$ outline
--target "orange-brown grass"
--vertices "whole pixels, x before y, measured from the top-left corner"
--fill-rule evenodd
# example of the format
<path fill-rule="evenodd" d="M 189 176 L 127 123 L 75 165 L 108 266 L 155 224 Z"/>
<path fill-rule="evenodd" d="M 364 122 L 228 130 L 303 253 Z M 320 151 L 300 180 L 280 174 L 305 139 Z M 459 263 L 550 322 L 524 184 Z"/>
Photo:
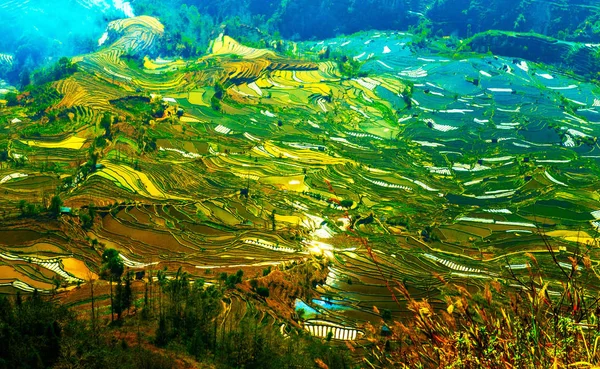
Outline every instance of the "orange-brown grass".
<path fill-rule="evenodd" d="M 363 359 L 376 367 L 427 368 L 527 368 L 599 367 L 600 355 L 598 349 L 600 322 L 597 317 L 599 311 L 598 298 L 586 289 L 589 276 L 594 275 L 589 258 L 585 255 L 572 256 L 572 269 L 560 267 L 565 277 L 561 287 L 546 282 L 534 256 L 530 254 L 530 266 L 528 279 L 518 278 L 512 274 L 505 278 L 510 282 L 503 285 L 496 281 L 489 281 L 479 293 L 471 293 L 461 286 L 447 283 L 443 278 L 446 309 L 437 312 L 427 300 L 417 301 L 411 297 L 407 289 L 398 282 L 395 289 L 406 298 L 411 317 L 405 321 L 388 324 L 392 334 L 387 338 L 378 338 L 375 326 L 367 325 L 367 331 L 371 333 L 372 352 Z"/>

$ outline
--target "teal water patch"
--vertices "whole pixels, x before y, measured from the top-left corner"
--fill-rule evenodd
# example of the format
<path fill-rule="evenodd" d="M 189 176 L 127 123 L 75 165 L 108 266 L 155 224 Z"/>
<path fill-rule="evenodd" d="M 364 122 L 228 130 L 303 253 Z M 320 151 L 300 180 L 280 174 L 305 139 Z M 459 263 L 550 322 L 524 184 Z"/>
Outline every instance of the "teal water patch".
<path fill-rule="evenodd" d="M 299 299 L 295 299 L 295 310 L 297 313 L 300 309 L 304 310 L 303 319 L 310 319 L 314 318 L 318 315 L 318 311 L 311 307 L 303 301 Z"/>
<path fill-rule="evenodd" d="M 349 307 L 338 303 L 327 300 L 314 299 L 311 301 L 315 304 L 328 310 L 340 311 L 349 309 Z"/>
<path fill-rule="evenodd" d="M 336 301 L 323 300 L 319 299 L 314 299 L 310 301 L 317 307 L 317 309 L 313 308 L 305 302 L 299 299 L 295 299 L 295 311 L 297 312 L 301 310 L 305 310 L 302 316 L 303 319 L 312 319 L 322 315 L 325 310 L 334 311 L 341 311 L 350 310 L 351 307 L 342 304 Z M 319 310 L 323 309 L 323 311 Z"/>

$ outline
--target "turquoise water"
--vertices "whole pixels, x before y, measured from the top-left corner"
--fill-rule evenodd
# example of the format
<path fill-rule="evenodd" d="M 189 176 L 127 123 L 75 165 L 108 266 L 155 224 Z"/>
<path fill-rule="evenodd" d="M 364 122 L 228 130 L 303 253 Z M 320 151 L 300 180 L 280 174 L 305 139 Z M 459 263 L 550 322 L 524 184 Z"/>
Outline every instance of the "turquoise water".
<path fill-rule="evenodd" d="M 329 301 L 318 299 L 314 299 L 310 301 L 320 309 L 334 311 L 340 311 L 349 310 L 349 307 L 338 303 L 334 301 L 331 302 Z M 311 319 L 316 317 L 320 315 L 320 311 L 310 306 L 306 303 L 300 299 L 296 299 L 295 304 L 295 311 L 298 311 L 303 308 L 304 312 L 303 319 Z"/>
<path fill-rule="evenodd" d="M 330 310 L 339 311 L 346 310 L 350 309 L 347 306 L 339 304 L 335 302 L 326 301 L 326 300 L 313 299 L 312 302 L 317 305 L 326 309 Z"/>
<path fill-rule="evenodd" d="M 298 310 L 303 309 L 305 312 L 303 318 L 306 319 L 310 319 L 315 317 L 318 315 L 318 311 L 308 305 L 303 301 L 299 299 L 296 299 L 295 304 L 295 311 L 300 311 Z"/>

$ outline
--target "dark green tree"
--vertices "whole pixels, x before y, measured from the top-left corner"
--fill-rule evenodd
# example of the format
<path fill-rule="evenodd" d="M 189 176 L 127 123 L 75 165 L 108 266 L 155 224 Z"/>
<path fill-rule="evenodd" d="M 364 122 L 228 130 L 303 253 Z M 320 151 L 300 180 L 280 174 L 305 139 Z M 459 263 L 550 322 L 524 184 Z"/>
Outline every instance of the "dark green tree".
<path fill-rule="evenodd" d="M 21 214 L 21 216 L 25 216 L 25 212 L 27 205 L 27 201 L 25 200 L 20 200 L 17 206 Z"/>
<path fill-rule="evenodd" d="M 4 98 L 7 102 L 7 106 L 11 107 L 12 106 L 17 106 L 19 103 L 17 96 L 17 94 L 13 92 L 8 92 L 4 97 Z"/>
<path fill-rule="evenodd" d="M 112 138 L 111 127 L 113 122 L 113 118 L 111 114 L 107 112 L 103 115 L 103 116 L 100 122 L 100 126 L 105 130 L 104 137 L 110 139 Z"/>
<path fill-rule="evenodd" d="M 124 265 L 122 259 L 121 259 L 117 250 L 109 248 L 103 252 L 102 257 L 102 272 L 105 278 L 108 278 L 110 285 L 111 313 L 111 321 L 114 321 L 114 303 L 112 283 L 115 280 L 119 280 L 124 271 Z"/>
<path fill-rule="evenodd" d="M 257 293 L 261 296 L 266 298 L 269 297 L 270 293 L 269 289 L 266 287 L 258 287 L 257 289 Z"/>
<path fill-rule="evenodd" d="M 63 204 L 62 200 L 59 195 L 56 195 L 52 197 L 49 208 L 49 211 L 52 216 L 56 217 L 60 214 L 60 210 Z"/>
<path fill-rule="evenodd" d="M 19 297 L 17 302 L 13 303 L 10 297 L 0 294 L 0 368 L 41 368 L 52 367 L 58 360 L 61 354 L 61 344 L 63 337 L 63 326 L 72 316 L 66 308 L 53 305 L 43 300 L 36 289 L 30 297 L 26 298 Z"/>
<path fill-rule="evenodd" d="M 89 214 L 83 213 L 82 212 L 79 216 L 81 224 L 81 227 L 85 230 L 90 230 L 93 224 L 93 221 Z"/>
<path fill-rule="evenodd" d="M 344 207 L 345 208 L 351 208 L 353 206 L 354 202 L 353 200 L 345 199 L 340 202 L 340 206 Z"/>

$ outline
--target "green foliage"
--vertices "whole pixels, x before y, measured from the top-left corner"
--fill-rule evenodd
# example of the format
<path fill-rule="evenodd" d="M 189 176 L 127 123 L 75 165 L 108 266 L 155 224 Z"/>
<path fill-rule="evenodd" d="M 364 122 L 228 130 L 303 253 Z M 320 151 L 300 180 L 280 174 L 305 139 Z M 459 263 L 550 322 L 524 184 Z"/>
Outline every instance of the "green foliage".
<path fill-rule="evenodd" d="M 107 248 L 102 255 L 102 261 L 103 265 L 102 268 L 103 276 L 112 280 L 118 280 L 124 272 L 124 265 L 122 260 L 119 256 L 119 252 L 116 250 L 111 248 Z"/>
<path fill-rule="evenodd" d="M 9 157 L 7 148 L 1 148 L 0 151 L 0 162 L 4 162 L 8 161 Z"/>
<path fill-rule="evenodd" d="M 44 301 L 36 290 L 31 297 L 22 300 L 19 296 L 15 302 L 5 295 L 0 295 L 0 368 L 29 368 L 50 367 L 58 361 L 61 354 L 61 343 L 63 336 L 62 325 L 67 323 L 69 319 L 74 319 L 65 307 L 56 307 Z"/>
<path fill-rule="evenodd" d="M 54 301 L 43 298 L 35 291 L 29 298 L 23 298 L 19 295 L 14 299 L 5 295 L 0 295 L 0 368 L 80 368 L 99 369 L 112 368 L 135 369 L 170 369 L 174 367 L 174 361 L 166 356 L 153 352 L 142 347 L 131 347 L 122 341 L 119 345 L 109 330 L 96 328 L 90 329 L 89 324 L 77 317 L 75 313 Z"/>
<path fill-rule="evenodd" d="M 133 294 L 131 286 L 131 281 L 132 277 L 130 272 L 125 275 L 125 281 L 119 280 L 116 287 L 115 296 L 113 303 L 114 312 L 116 312 L 119 320 L 123 312 L 131 307 L 133 300 Z"/>
<path fill-rule="evenodd" d="M 89 230 L 91 229 L 93 225 L 93 221 L 89 214 L 84 213 L 80 213 L 79 218 L 81 223 L 81 227 L 85 230 Z"/>
<path fill-rule="evenodd" d="M 214 346 L 216 338 L 214 327 L 214 320 L 222 310 L 220 300 L 222 296 L 221 292 L 213 286 L 206 287 L 199 283 L 190 284 L 188 275 L 180 270 L 174 278 L 163 284 L 162 290 L 168 298 L 165 308 L 159 319 L 159 325 L 156 335 L 155 341 L 157 345 L 162 346 L 174 341 L 179 342 L 187 346 L 190 353 L 198 357 Z"/>
<path fill-rule="evenodd" d="M 19 104 L 18 97 L 17 93 L 13 92 L 7 92 L 9 93 L 5 94 L 4 98 L 7 102 L 7 106 L 9 107 L 16 106 Z"/>
<path fill-rule="evenodd" d="M 128 67 L 130 69 L 137 72 L 143 71 L 144 61 L 144 59 L 135 55 L 127 54 L 126 54 L 122 56 L 122 59 Z"/>
<path fill-rule="evenodd" d="M 348 78 L 353 78 L 364 77 L 368 76 L 368 73 L 361 71 L 362 63 L 352 58 L 350 58 L 343 56 L 337 60 L 339 69 L 342 74 L 343 75 Z"/>
<path fill-rule="evenodd" d="M 269 289 L 266 287 L 258 287 L 256 290 L 257 293 L 261 296 L 266 298 L 269 297 L 270 293 Z"/>
<path fill-rule="evenodd" d="M 144 134 L 142 142 L 143 151 L 146 152 L 153 152 L 157 150 L 157 139 L 154 137 L 151 138 Z"/>
<path fill-rule="evenodd" d="M 23 217 L 34 217 L 40 214 L 41 210 L 42 210 L 40 206 L 36 204 L 30 203 L 25 200 L 20 200 L 18 204 L 18 208 L 20 211 L 20 215 Z"/>
<path fill-rule="evenodd" d="M 209 41 L 213 38 L 216 24 L 213 17 L 202 7 L 198 9 L 199 4 L 189 6 L 180 2 L 168 3 L 151 0 L 142 0 L 136 3 L 136 11 L 141 14 L 151 15 L 160 17 L 161 21 L 165 26 L 166 35 L 161 40 L 160 48 L 162 53 L 169 55 L 181 56 L 185 58 L 201 55 L 207 49 Z"/>
<path fill-rule="evenodd" d="M 406 86 L 404 87 L 400 93 L 408 111 L 412 109 L 412 103 L 413 99 L 412 99 L 414 91 L 414 87 L 413 83 L 409 82 L 405 82 Z"/>
<path fill-rule="evenodd" d="M 65 132 L 78 128 L 70 125 L 71 121 L 69 120 L 68 115 L 73 109 L 68 109 L 40 110 L 36 112 L 37 107 L 31 109 L 27 104 L 33 101 L 26 95 L 21 101 L 26 107 L 27 112 L 35 114 L 31 118 L 39 119 L 45 116 L 48 120 L 26 125 L 18 130 L 21 137 L 34 137 L 51 136 L 64 135 Z M 60 100 L 56 100 L 52 102 L 52 104 L 56 103 Z"/>
<path fill-rule="evenodd" d="M 381 316 L 383 320 L 388 321 L 392 319 L 392 314 L 390 310 L 388 309 L 383 309 L 381 312 Z"/>
<path fill-rule="evenodd" d="M 97 213 L 96 210 L 95 206 L 93 203 L 88 205 L 88 213 L 93 220 L 95 218 Z"/>
<path fill-rule="evenodd" d="M 221 101 L 214 96 L 212 96 L 210 101 L 211 107 L 214 110 L 218 112 L 220 112 L 222 108 L 221 103 Z"/>
<path fill-rule="evenodd" d="M 50 83 L 40 85 L 28 85 L 23 93 L 19 102 L 19 104 L 25 106 L 29 114 L 31 114 L 34 119 L 38 119 L 43 116 L 50 107 L 59 102 L 62 96 Z"/>
<path fill-rule="evenodd" d="M 421 49 L 426 47 L 431 40 L 433 32 L 432 29 L 432 23 L 429 19 L 425 18 L 421 18 L 419 22 L 416 26 L 409 28 L 409 31 L 414 35 L 409 45 L 413 49 Z"/>
<path fill-rule="evenodd" d="M 366 217 L 357 217 L 356 222 L 355 220 L 354 226 L 366 225 L 371 224 L 374 222 L 374 218 L 373 214 L 370 214 Z"/>
<path fill-rule="evenodd" d="M 169 332 L 167 328 L 167 323 L 166 318 L 165 316 L 161 314 L 159 318 L 159 322 L 158 327 L 155 333 L 155 337 L 154 342 L 158 347 L 163 347 L 167 345 L 171 339 Z"/>
<path fill-rule="evenodd" d="M 232 274 L 226 277 L 226 286 L 230 289 L 236 288 L 235 287 L 235 285 L 241 283 L 243 275 L 243 271 L 242 270 L 238 270 L 237 274 Z"/>
<path fill-rule="evenodd" d="M 271 272 L 271 266 L 268 267 L 263 270 L 263 276 L 268 276 Z"/>
<path fill-rule="evenodd" d="M 213 110 L 217 111 L 221 111 L 221 102 L 225 96 L 226 92 L 226 88 L 219 82 L 217 81 L 214 85 L 214 94 L 211 98 L 210 102 L 213 109 Z"/>
<path fill-rule="evenodd" d="M 61 80 L 70 76 L 78 71 L 77 65 L 73 63 L 69 58 L 63 57 L 55 64 L 53 66 L 35 71 L 32 75 L 33 83 L 37 85 L 41 85 L 55 81 Z"/>
<path fill-rule="evenodd" d="M 100 122 L 100 127 L 105 130 L 105 132 L 104 137 L 109 139 L 113 138 L 112 137 L 111 127 L 113 122 L 113 118 L 111 114 L 107 112 L 105 112 Z"/>
<path fill-rule="evenodd" d="M 432 242 L 436 242 L 440 240 L 439 237 L 432 226 L 426 226 L 422 233 L 421 233 L 425 241 Z"/>
<path fill-rule="evenodd" d="M 251 286 L 254 290 L 256 290 L 258 286 L 258 280 L 256 279 L 251 279 L 249 282 Z"/>
<path fill-rule="evenodd" d="M 161 289 L 165 299 L 159 318 L 154 342 L 159 346 L 177 350 L 184 350 L 200 362 L 214 365 L 218 368 L 313 368 L 316 361 L 331 368 L 350 368 L 353 361 L 344 347 L 325 346 L 320 341 L 304 335 L 293 334 L 283 340 L 277 324 L 263 324 L 263 314 L 249 312 L 237 322 L 234 314 L 222 314 L 223 302 L 231 304 L 231 299 L 224 299 L 221 291 L 214 286 L 206 286 L 202 283 L 189 283 L 188 275 L 180 270 L 170 281 L 162 278 Z M 117 339 L 111 328 L 94 325 L 75 317 L 74 313 L 52 301 L 46 301 L 36 291 L 30 298 L 23 298 L 18 294 L 14 300 L 6 296 L 0 296 L 0 368 L 77 367 L 87 368 L 166 369 L 174 367 L 174 361 L 167 356 L 134 344 L 122 336 Z M 124 282 L 117 285 L 115 310 L 122 313 L 127 307 L 128 291 L 127 284 L 131 277 L 127 275 Z M 118 257 L 118 252 L 106 250 L 102 258 L 114 259 Z"/>
<path fill-rule="evenodd" d="M 60 213 L 60 208 L 61 208 L 63 204 L 62 200 L 59 195 L 56 195 L 52 197 L 49 208 L 49 211 L 52 216 L 57 217 Z"/>
<path fill-rule="evenodd" d="M 571 114 L 575 114 L 577 111 L 579 107 L 578 105 L 574 103 L 563 95 L 560 95 L 559 97 L 561 105 L 560 104 L 561 109 L 565 110 Z"/>
<path fill-rule="evenodd" d="M 236 320 L 236 314 L 222 314 L 223 303 L 231 304 L 232 300 L 223 296 L 222 292 L 214 286 L 205 287 L 201 284 L 190 284 L 186 273 L 179 271 L 172 279 L 163 284 L 162 290 L 167 300 L 159 320 L 154 342 L 159 346 L 182 348 L 199 361 L 203 362 L 210 358 L 218 368 L 278 368 L 313 368 L 316 358 L 331 368 L 351 368 L 351 360 L 345 348 L 325 347 L 321 342 L 302 335 L 291 335 L 285 341 L 282 337 L 277 324 L 263 324 L 263 314 L 247 312 L 243 318 Z"/>
<path fill-rule="evenodd" d="M 345 199 L 340 202 L 340 206 L 344 207 L 345 208 L 351 208 L 353 206 L 354 202 L 353 200 Z"/>
<path fill-rule="evenodd" d="M 386 221 L 387 224 L 394 226 L 403 226 L 401 227 L 409 228 L 410 223 L 410 219 L 408 217 L 404 216 L 395 216 L 388 218 Z"/>
<path fill-rule="evenodd" d="M 523 13 L 520 13 L 514 23 L 514 29 L 516 30 L 520 30 L 526 22 L 526 21 L 525 17 Z"/>
<path fill-rule="evenodd" d="M 131 114 L 131 118 L 135 121 L 147 124 L 150 120 L 163 117 L 165 109 L 164 103 L 162 101 L 158 100 L 151 101 L 150 98 L 143 96 L 130 96 L 109 101 L 112 105 L 119 109 L 127 112 Z M 107 112 L 104 116 L 101 122 L 101 126 L 105 129 L 107 136 L 110 127 L 109 120 L 112 125 L 114 118 Z M 111 139 L 109 135 L 107 138 Z"/>
<path fill-rule="evenodd" d="M 18 209 L 20 210 L 22 217 L 24 214 L 24 209 L 26 208 L 27 202 L 26 200 L 20 200 L 18 204 Z"/>

